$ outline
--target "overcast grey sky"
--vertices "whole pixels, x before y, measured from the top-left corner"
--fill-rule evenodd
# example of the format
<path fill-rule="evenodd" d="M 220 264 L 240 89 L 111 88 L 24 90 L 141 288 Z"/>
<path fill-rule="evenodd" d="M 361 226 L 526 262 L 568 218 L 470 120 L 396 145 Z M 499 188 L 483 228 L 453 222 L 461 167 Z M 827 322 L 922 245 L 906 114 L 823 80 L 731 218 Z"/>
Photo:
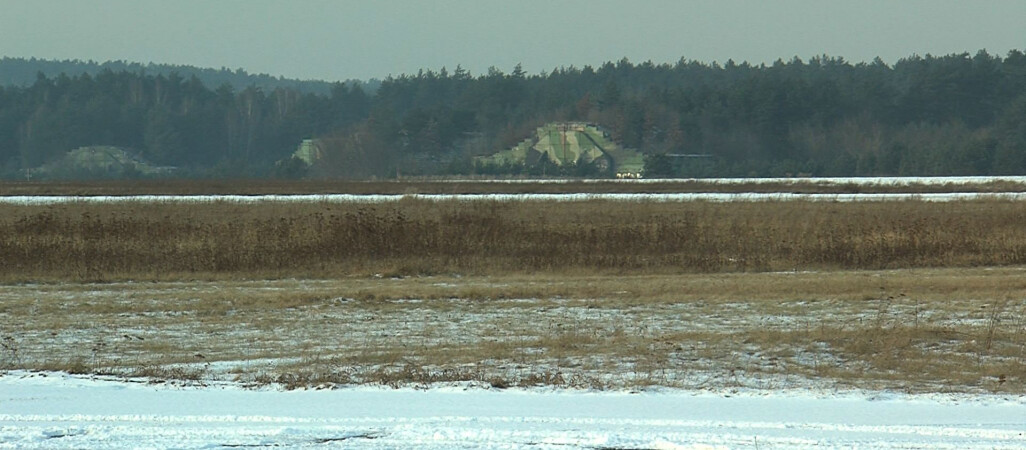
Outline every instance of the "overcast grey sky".
<path fill-rule="evenodd" d="M 858 62 L 880 56 L 889 64 L 912 54 L 943 55 L 983 49 L 1003 56 L 1012 48 L 1026 49 L 1026 0 L 761 0 L 672 1 L 546 0 L 408 1 L 272 0 L 0 0 L 0 56 L 95 60 L 120 60 L 234 68 L 289 77 L 333 80 L 378 78 L 425 69 L 454 68 L 458 63 L 476 75 L 494 66 L 507 73 L 519 62 L 529 74 L 564 66 L 598 65 L 626 57 L 635 62 L 671 63 L 683 58 L 707 62 L 732 60 L 756 63 L 826 54 Z"/>

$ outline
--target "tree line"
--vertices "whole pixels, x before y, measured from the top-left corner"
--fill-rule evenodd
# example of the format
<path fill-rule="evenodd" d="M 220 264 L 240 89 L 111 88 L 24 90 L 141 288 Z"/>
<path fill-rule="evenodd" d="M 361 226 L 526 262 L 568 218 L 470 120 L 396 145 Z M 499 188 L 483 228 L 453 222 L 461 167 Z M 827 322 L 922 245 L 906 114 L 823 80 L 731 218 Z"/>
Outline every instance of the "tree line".
<path fill-rule="evenodd" d="M 358 85 L 334 84 L 328 95 L 306 94 L 291 88 L 278 88 L 268 92 L 253 86 L 238 90 L 227 84 L 211 90 L 195 76 L 186 79 L 174 73 L 167 76 L 104 70 L 94 76 L 83 74 L 75 76 L 60 75 L 51 78 L 41 74 L 32 86 L 0 88 L 0 161 L 7 176 L 17 176 L 18 171 L 58 160 L 71 150 L 82 146 L 109 145 L 131 149 L 155 164 L 182 167 L 186 173 L 255 176 L 266 174 L 276 161 L 291 153 L 299 141 L 366 119 L 371 97 Z"/>
<path fill-rule="evenodd" d="M 333 83 L 319 80 L 301 80 L 263 74 L 250 73 L 241 68 L 231 69 L 224 67 L 218 69 L 176 64 L 140 63 L 120 60 L 103 62 L 74 60 L 56 60 L 29 58 L 0 57 L 0 85 L 24 87 L 32 85 L 40 72 L 49 77 L 54 77 L 63 73 L 70 76 L 84 74 L 94 76 L 104 71 L 142 73 L 167 76 L 173 73 L 185 78 L 198 77 L 205 85 L 215 87 L 225 84 L 240 87 L 254 86 L 269 91 L 278 88 L 291 88 L 302 92 L 328 95 Z M 365 90 L 373 91 L 380 80 L 350 80 L 349 83 L 360 82 Z"/>
<path fill-rule="evenodd" d="M 583 121 L 599 125 L 623 146 L 646 154 L 646 171 L 664 176 L 841 176 L 1026 174 L 1026 55 L 1016 49 L 1001 57 L 981 50 L 975 54 L 911 56 L 889 65 L 880 60 L 852 63 L 838 57 L 821 56 L 757 65 L 745 63 L 706 63 L 682 59 L 675 64 L 633 63 L 626 59 L 593 67 L 565 67 L 529 75 L 518 65 L 509 74 L 493 68 L 477 76 L 459 67 L 386 78 L 374 92 L 365 91 L 359 83 L 333 83 L 327 93 L 303 92 L 293 87 L 209 87 L 197 77 L 104 69 L 94 74 L 48 76 L 40 73 L 32 85 L 0 87 L 0 162 L 6 175 L 54 160 L 73 148 L 88 145 L 112 145 L 132 149 L 158 164 L 177 166 L 196 174 L 255 176 L 275 174 L 303 139 L 318 138 L 324 153 L 323 161 L 307 171 L 311 176 L 348 177 L 475 173 L 474 157 L 505 149 L 531 136 L 537 126 L 556 121 Z"/>

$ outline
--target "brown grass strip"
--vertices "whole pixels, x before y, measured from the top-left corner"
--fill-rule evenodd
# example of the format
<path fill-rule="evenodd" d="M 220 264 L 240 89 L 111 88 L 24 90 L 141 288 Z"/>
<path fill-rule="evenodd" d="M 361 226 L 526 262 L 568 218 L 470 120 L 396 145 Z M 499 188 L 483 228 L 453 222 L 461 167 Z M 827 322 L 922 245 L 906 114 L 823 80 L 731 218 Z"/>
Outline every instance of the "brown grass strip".
<path fill-rule="evenodd" d="M 548 273 L 577 274 L 642 274 L 902 269 L 906 268 L 1026 265 L 1026 207 L 1010 201 L 825 203 L 821 202 L 687 203 L 644 203 L 593 201 L 571 203 L 422 201 L 410 199 L 388 204 L 236 204 L 225 202 L 206 204 L 70 204 L 51 206 L 0 206 L 0 281 L 77 280 L 81 281 L 316 277 L 381 274 L 387 276 L 446 274 L 489 275 Z"/>

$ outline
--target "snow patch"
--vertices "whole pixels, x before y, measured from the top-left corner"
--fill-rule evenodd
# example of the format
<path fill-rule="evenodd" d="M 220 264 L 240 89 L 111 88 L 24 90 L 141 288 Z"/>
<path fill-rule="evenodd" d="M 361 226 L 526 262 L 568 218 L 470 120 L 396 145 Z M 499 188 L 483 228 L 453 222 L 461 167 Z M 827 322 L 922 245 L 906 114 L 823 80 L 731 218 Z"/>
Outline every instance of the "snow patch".
<path fill-rule="evenodd" d="M 420 390 L 363 387 L 332 390 L 248 390 L 230 383 L 212 387 L 166 387 L 55 373 L 11 372 L 0 378 L 0 448 L 113 448 L 136 447 L 217 448 L 259 446 L 289 447 L 342 446 L 349 448 L 652 448 L 657 449 L 825 447 L 830 448 L 1020 448 L 1026 445 L 1026 398 L 988 395 L 945 394 L 915 395 L 880 392 L 853 392 L 837 394 L 812 390 L 774 392 L 740 391 L 730 395 L 672 390 L 639 394 L 544 389 L 497 391 L 453 388 Z"/>

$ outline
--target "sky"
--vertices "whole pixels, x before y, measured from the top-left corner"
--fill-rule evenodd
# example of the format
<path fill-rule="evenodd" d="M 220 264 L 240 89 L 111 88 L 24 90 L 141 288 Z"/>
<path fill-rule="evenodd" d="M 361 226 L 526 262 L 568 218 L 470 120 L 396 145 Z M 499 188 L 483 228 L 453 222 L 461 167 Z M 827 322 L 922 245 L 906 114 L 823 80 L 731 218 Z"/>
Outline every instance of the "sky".
<path fill-rule="evenodd" d="M 175 64 L 236 69 L 291 78 L 337 80 L 377 78 L 445 67 L 451 72 L 458 65 L 478 76 L 493 67 L 508 73 L 519 63 L 527 73 L 543 73 L 559 67 L 597 65 L 626 58 L 633 62 L 674 63 L 682 59 L 706 62 L 745 61 L 755 64 L 821 55 L 839 56 L 853 62 L 869 61 L 878 56 L 888 63 L 913 55 L 989 52 L 1003 56 L 1011 49 L 1026 50 L 1026 0 L 955 1 L 951 0 L 616 0 L 290 0 L 0 0 L 0 56 Z"/>

